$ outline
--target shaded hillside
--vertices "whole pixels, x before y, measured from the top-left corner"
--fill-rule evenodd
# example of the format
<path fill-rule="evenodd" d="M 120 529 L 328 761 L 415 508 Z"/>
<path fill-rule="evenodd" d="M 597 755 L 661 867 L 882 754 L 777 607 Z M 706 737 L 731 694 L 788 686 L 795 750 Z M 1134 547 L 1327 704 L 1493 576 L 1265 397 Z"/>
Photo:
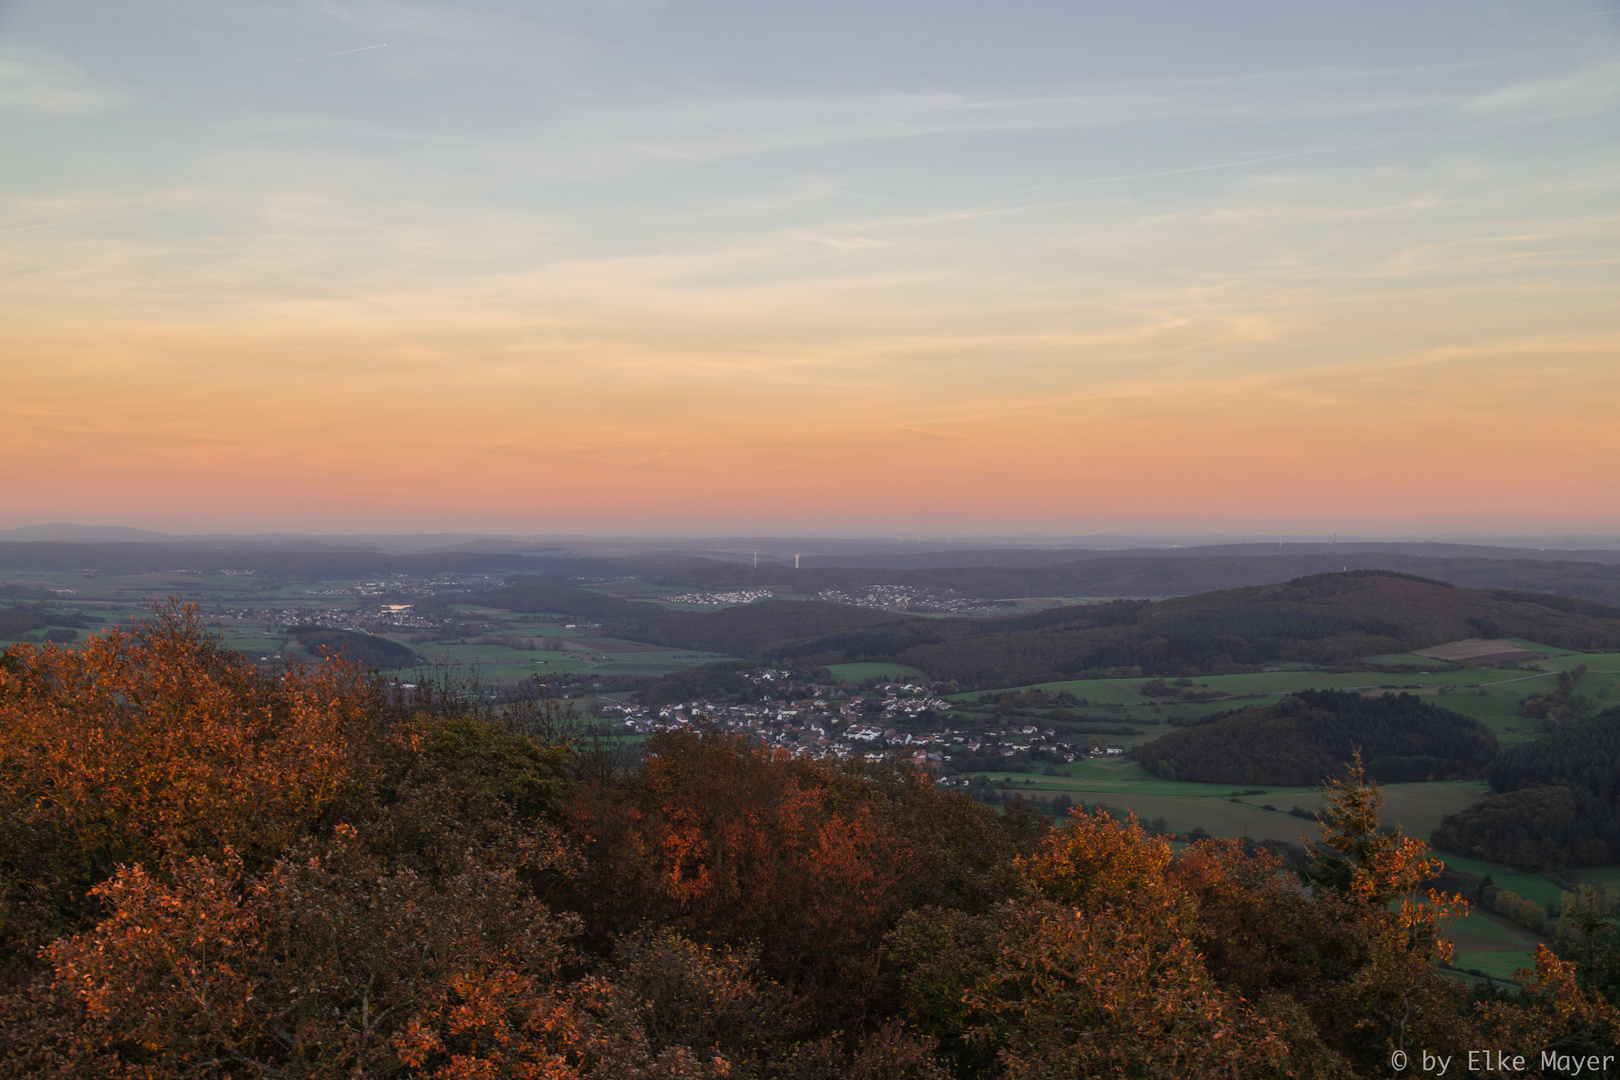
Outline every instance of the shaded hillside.
<path fill-rule="evenodd" d="M 47 624 L 41 616 L 34 612 L 26 610 L 0 609 L 0 639 L 17 639 L 32 630 L 44 628 Z"/>
<path fill-rule="evenodd" d="M 54 611 L 41 603 L 25 604 L 9 607 L 0 607 L 0 640 L 13 640 L 22 638 L 30 631 L 49 627 L 87 629 L 93 623 L 99 623 L 103 620 L 98 617 Z"/>
<path fill-rule="evenodd" d="M 1620 610 L 1565 597 L 1470 590 L 1374 570 L 1303 578 L 1286 584 L 1235 589 L 1151 603 L 1132 601 L 1066 607 L 997 619 L 924 619 L 822 604 L 814 607 L 847 612 L 845 626 L 816 632 L 817 620 L 791 613 L 799 604 L 778 601 L 704 615 L 666 616 L 647 640 L 687 647 L 724 648 L 735 655 L 824 664 L 860 661 L 891 661 L 919 667 L 938 680 L 955 680 L 965 688 L 985 688 L 1108 673 L 1143 675 L 1208 674 L 1239 670 L 1272 661 L 1335 663 L 1373 654 L 1402 652 L 1482 634 L 1525 638 L 1574 649 L 1620 648 Z"/>
<path fill-rule="evenodd" d="M 1038 560 L 1039 551 L 1019 565 L 941 566 L 926 568 L 892 568 L 751 566 L 708 561 L 659 580 L 684 587 L 746 587 L 784 589 L 812 595 L 823 590 L 860 588 L 876 584 L 902 585 L 946 595 L 982 598 L 1031 597 L 1126 597 L 1175 596 L 1248 586 L 1283 583 L 1303 576 L 1363 569 L 1397 571 L 1474 588 L 1498 588 L 1555 593 L 1620 605 L 1620 566 L 1605 562 L 1516 558 L 1434 557 L 1395 552 L 1320 551 L 1311 553 L 1202 555 L 1179 552 L 1121 555 L 1104 554 L 1058 563 Z M 1002 553 L 984 552 L 985 559 L 1003 559 Z"/>
<path fill-rule="evenodd" d="M 768 600 L 707 613 L 671 613 L 643 622 L 636 632 L 638 640 L 684 648 L 721 652 L 740 657 L 765 657 L 801 641 L 818 639 L 852 629 L 904 622 L 908 617 L 873 609 L 813 601 Z"/>
<path fill-rule="evenodd" d="M 721 662 L 680 670 L 657 678 L 640 691 L 639 700 L 643 704 L 654 708 L 701 699 L 723 699 L 752 690 L 753 682 L 745 672 L 749 665 L 744 662 Z"/>
<path fill-rule="evenodd" d="M 1485 773 L 1497 794 L 1445 820 L 1433 836 L 1436 846 L 1462 855 L 1500 861 L 1531 869 L 1609 864 L 1620 852 L 1620 708 L 1610 708 L 1594 717 L 1557 727 L 1539 740 L 1506 748 Z"/>
<path fill-rule="evenodd" d="M 517 581 L 503 588 L 481 594 L 477 599 L 481 603 L 522 613 L 557 614 L 636 623 L 642 622 L 665 610 L 657 605 L 623 600 L 578 588 L 535 581 Z"/>
<path fill-rule="evenodd" d="M 1359 749 L 1370 777 L 1385 783 L 1473 777 L 1496 754 L 1496 739 L 1480 722 L 1406 694 L 1367 698 L 1352 692 L 1306 690 L 1272 704 L 1252 707 L 1218 717 L 1206 724 L 1172 732 L 1144 746 L 1139 753 L 1143 769 L 1163 779 L 1229 784 L 1316 785 L 1343 772 L 1346 764 Z"/>
<path fill-rule="evenodd" d="M 384 637 L 344 630 L 320 628 L 293 628 L 300 645 L 312 655 L 338 657 L 367 669 L 390 669 L 408 666 L 420 662 L 422 658 L 409 647 Z"/>
<path fill-rule="evenodd" d="M 803 558 L 804 567 L 880 568 L 913 570 L 946 567 L 1038 567 L 1092 560 L 1149 558 L 1172 559 L 1247 556 L 1287 559 L 1318 558 L 1330 562 L 1348 557 L 1416 557 L 1432 562 L 1459 560 L 1527 560 L 1620 564 L 1620 549 L 1552 549 L 1452 543 L 1347 541 L 1339 542 L 1236 543 L 1163 547 L 1111 548 L 1005 548 L 951 549 L 931 548 L 922 551 L 808 555 Z"/>
<path fill-rule="evenodd" d="M 1315 576 L 1280 585 L 1245 588 L 1172 599 L 1143 607 L 1133 625 L 1116 627 L 1062 626 L 997 634 L 994 620 L 984 621 L 977 636 L 910 649 L 901 661 L 973 685 L 1010 685 L 1055 673 L 1072 674 L 1106 669 L 1141 668 L 1144 674 L 1212 673 L 1276 661 L 1332 663 L 1380 653 L 1397 653 L 1481 634 L 1481 627 L 1558 646 L 1589 649 L 1620 646 L 1620 611 L 1567 598 L 1461 589 L 1387 573 L 1370 571 Z"/>

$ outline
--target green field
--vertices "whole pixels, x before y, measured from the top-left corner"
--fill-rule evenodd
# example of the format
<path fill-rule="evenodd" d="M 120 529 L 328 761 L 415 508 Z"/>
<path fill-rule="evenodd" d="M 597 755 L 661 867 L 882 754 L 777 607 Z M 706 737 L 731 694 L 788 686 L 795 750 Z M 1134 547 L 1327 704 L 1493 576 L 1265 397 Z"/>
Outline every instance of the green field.
<path fill-rule="evenodd" d="M 837 680 L 858 683 L 870 678 L 877 678 L 890 680 L 915 679 L 928 680 L 927 674 L 916 668 L 894 663 L 850 663 L 829 666 L 828 670 Z"/>
<path fill-rule="evenodd" d="M 1532 968 L 1534 948 L 1550 939 L 1549 933 L 1535 934 L 1502 917 L 1474 907 L 1466 917 L 1450 922 L 1444 934 L 1454 945 L 1453 968 L 1480 971 L 1498 980 L 1511 981 L 1515 970 Z"/>
<path fill-rule="evenodd" d="M 1516 870 L 1503 864 L 1476 860 L 1437 851 L 1449 866 L 1467 873 L 1491 877 L 1496 886 L 1509 890 L 1543 905 L 1555 904 L 1559 901 L 1562 889 L 1540 875 Z"/>
<path fill-rule="evenodd" d="M 1536 721 L 1517 716 L 1518 708 L 1529 694 L 1550 692 L 1560 672 L 1584 664 L 1588 669 L 1577 690 L 1601 705 L 1620 702 L 1620 653 L 1569 653 L 1535 662 L 1540 670 L 1483 668 L 1436 672 L 1329 672 L 1281 667 L 1261 672 L 1197 678 L 1196 685 L 1228 696 L 1202 703 L 1150 698 L 1140 691 L 1150 681 L 1147 677 L 1060 681 L 1006 689 L 1021 692 L 1040 688 L 1050 694 L 1066 693 L 1090 703 L 1087 707 L 1063 706 L 1083 720 L 1148 725 L 1259 704 L 1300 689 L 1342 689 L 1371 694 L 1403 692 L 1434 699 L 1434 703 L 1480 720 L 1504 745 L 1534 739 Z M 952 695 L 967 713 L 975 712 L 979 691 Z M 1134 745 L 1162 734 L 1163 729 L 1120 740 L 1123 745 Z M 1527 648 L 1545 651 L 1548 647 L 1520 641 Z"/>
<path fill-rule="evenodd" d="M 1314 814 L 1319 806 L 1319 788 L 1265 785 L 1263 794 L 1241 795 L 1248 787 L 1160 780 L 1143 772 L 1135 762 L 1124 760 L 1086 760 L 1056 767 L 1057 776 L 995 771 L 979 773 L 1007 791 L 1045 799 L 1066 795 L 1073 801 L 1132 810 L 1142 819 L 1164 818 L 1170 830 L 1185 833 L 1199 826 L 1213 835 L 1296 841 L 1315 831 L 1314 822 L 1288 813 L 1295 805 Z M 1409 836 L 1426 837 L 1445 815 L 1465 807 L 1486 791 L 1483 782 L 1435 782 L 1384 785 L 1385 806 L 1383 821 L 1400 824 Z"/>
<path fill-rule="evenodd" d="M 1547 934 L 1536 935 L 1497 915 L 1481 911 L 1476 907 L 1464 918 L 1450 922 L 1444 934 L 1454 945 L 1453 968 L 1480 971 L 1498 980 L 1511 981 L 1515 970 L 1532 968 L 1534 949 L 1548 938 Z"/>

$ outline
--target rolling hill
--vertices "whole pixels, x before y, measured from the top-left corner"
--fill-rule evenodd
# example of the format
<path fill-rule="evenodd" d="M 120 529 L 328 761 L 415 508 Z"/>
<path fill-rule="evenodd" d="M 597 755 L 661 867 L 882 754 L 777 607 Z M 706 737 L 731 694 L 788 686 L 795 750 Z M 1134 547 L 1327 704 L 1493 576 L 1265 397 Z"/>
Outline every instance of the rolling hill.
<path fill-rule="evenodd" d="M 769 588 L 811 596 L 823 590 L 860 588 L 876 584 L 903 585 L 946 595 L 980 598 L 1031 597 L 1167 597 L 1256 585 L 1279 584 L 1304 576 L 1355 570 L 1384 570 L 1413 574 L 1471 588 L 1498 588 L 1557 593 L 1605 603 L 1620 603 L 1620 566 L 1611 561 L 1536 558 L 1529 552 L 1481 548 L 1492 556 L 1455 554 L 1465 546 L 1420 545 L 1444 550 L 1446 555 L 1419 555 L 1399 550 L 1339 550 L 1313 544 L 1314 550 L 1197 549 L 1123 555 L 1099 553 L 1052 563 L 1050 552 L 1033 552 L 1017 563 L 995 552 L 979 553 L 987 564 L 889 567 L 811 566 L 801 569 L 778 565 L 754 567 L 736 563 L 705 561 L 659 579 L 663 584 L 704 588 L 734 587 Z"/>
<path fill-rule="evenodd" d="M 657 605 L 620 599 L 569 586 L 518 579 L 504 588 L 483 593 L 477 598 L 480 603 L 521 613 L 542 613 L 594 618 L 636 624 L 641 624 L 665 610 Z"/>
<path fill-rule="evenodd" d="M 1109 673 L 1140 675 L 1194 675 L 1241 671 L 1275 660 L 1330 664 L 1375 654 L 1398 653 L 1468 637 L 1521 637 L 1572 649 L 1620 648 L 1620 610 L 1567 597 L 1496 590 L 1472 590 L 1383 571 L 1351 571 L 1170 599 L 1069 606 L 1002 618 L 919 618 L 838 605 L 777 601 L 709 613 L 660 617 L 635 629 L 640 639 L 680 647 L 714 649 L 763 661 L 826 664 L 877 661 L 907 664 L 967 688 L 988 688 Z"/>
<path fill-rule="evenodd" d="M 738 657 L 761 657 L 783 655 L 799 642 L 824 640 L 841 633 L 883 625 L 896 625 L 917 621 L 903 615 L 867 608 L 814 601 L 769 600 L 705 613 L 674 613 L 657 616 L 634 629 L 635 639 L 676 647 L 721 652 Z"/>
<path fill-rule="evenodd" d="M 1142 768 L 1162 779 L 1227 784 L 1318 785 L 1331 776 L 1342 775 L 1346 763 L 1358 750 L 1363 756 L 1369 776 L 1383 784 L 1474 777 L 1496 754 L 1496 738 L 1478 721 L 1405 694 L 1368 698 L 1356 693 L 1328 690 L 1303 690 L 1270 704 L 1250 707 L 1166 735 L 1140 748 Z"/>

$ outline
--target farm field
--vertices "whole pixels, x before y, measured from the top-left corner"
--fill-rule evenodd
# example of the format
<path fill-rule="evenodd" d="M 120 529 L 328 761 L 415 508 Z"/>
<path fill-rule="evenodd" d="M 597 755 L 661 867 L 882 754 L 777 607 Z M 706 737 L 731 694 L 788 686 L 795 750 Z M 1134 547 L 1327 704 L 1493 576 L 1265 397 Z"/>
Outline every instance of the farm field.
<path fill-rule="evenodd" d="M 1481 721 L 1504 745 L 1533 739 L 1535 722 L 1517 715 L 1518 708 L 1530 694 L 1551 692 L 1559 673 L 1584 664 L 1588 669 L 1577 688 L 1582 695 L 1604 702 L 1620 703 L 1620 653 L 1548 653 L 1549 647 L 1514 639 L 1518 645 L 1548 654 L 1531 669 L 1486 668 L 1411 672 L 1328 672 L 1290 667 L 1245 674 L 1201 677 L 1192 681 L 1198 689 L 1224 695 L 1202 703 L 1151 697 L 1141 691 L 1152 681 L 1145 677 L 1059 681 L 1009 688 L 988 694 L 1042 690 L 1051 695 L 1067 693 L 1087 704 L 1061 706 L 1079 720 L 1147 727 L 1140 736 L 1119 738 L 1120 744 L 1130 746 L 1156 738 L 1172 720 L 1196 718 L 1214 712 L 1260 704 L 1303 688 L 1353 690 L 1368 694 L 1408 692 Z M 951 699 L 966 714 L 984 713 L 990 706 L 979 707 L 980 692 L 956 694 Z M 1039 724 L 1052 706 L 1015 713 Z M 1410 656 L 1411 661 L 1436 665 L 1434 660 Z"/>
<path fill-rule="evenodd" d="M 1466 917 L 1450 923 L 1444 935 L 1454 944 L 1453 967 L 1464 971 L 1479 971 L 1497 980 L 1511 981 L 1515 970 L 1533 967 L 1533 956 L 1536 946 L 1547 939 L 1548 934 L 1537 935 L 1493 913 L 1485 912 L 1475 906 Z"/>
<path fill-rule="evenodd" d="M 1212 835 L 1296 841 L 1315 830 L 1314 821 L 1289 814 L 1295 806 L 1314 814 L 1319 805 L 1319 789 L 1312 787 L 1269 786 L 1262 789 L 1246 789 L 1223 785 L 1167 781 L 1151 777 L 1130 761 L 1085 761 L 1058 767 L 1059 776 L 997 771 L 978 773 L 1009 793 L 1048 801 L 1065 795 L 1072 801 L 1132 810 L 1144 821 L 1162 817 L 1171 831 L 1184 833 L 1200 826 Z M 1433 782 L 1383 785 L 1385 822 L 1400 824 L 1409 836 L 1426 837 L 1445 815 L 1461 809 L 1486 792 L 1483 782 Z M 1259 794 L 1244 794 L 1244 790 L 1260 790 Z"/>
<path fill-rule="evenodd" d="M 244 573 L 196 572 L 179 569 L 154 573 L 7 572 L 1 584 L 55 593 L 52 607 L 80 613 L 91 626 L 78 632 L 81 639 L 103 627 L 122 625 L 145 616 L 152 602 L 174 597 L 200 606 L 204 621 L 223 635 L 224 644 L 264 663 L 283 657 L 299 661 L 318 660 L 285 631 L 288 626 L 306 622 L 341 628 L 370 626 L 373 632 L 416 650 L 435 665 L 446 665 L 494 682 L 520 681 L 535 674 L 580 672 L 656 676 L 724 658 L 716 654 L 595 637 L 587 627 L 564 620 L 540 622 L 531 617 L 470 602 L 440 603 L 439 609 L 476 626 L 464 634 L 407 625 L 377 626 L 381 600 L 412 602 L 417 596 L 384 595 L 394 590 L 424 587 L 426 583 L 407 580 L 307 579 L 284 581 Z M 433 587 L 457 587 L 476 593 L 501 583 L 496 575 L 459 575 L 455 581 L 434 580 Z M 419 677 L 426 668 L 398 669 L 400 678 Z"/>
<path fill-rule="evenodd" d="M 1561 897 L 1561 888 L 1540 875 L 1516 870 L 1501 864 L 1467 858 L 1442 852 L 1438 853 L 1452 868 L 1484 877 L 1491 877 L 1495 885 L 1512 891 L 1543 905 L 1556 904 Z"/>

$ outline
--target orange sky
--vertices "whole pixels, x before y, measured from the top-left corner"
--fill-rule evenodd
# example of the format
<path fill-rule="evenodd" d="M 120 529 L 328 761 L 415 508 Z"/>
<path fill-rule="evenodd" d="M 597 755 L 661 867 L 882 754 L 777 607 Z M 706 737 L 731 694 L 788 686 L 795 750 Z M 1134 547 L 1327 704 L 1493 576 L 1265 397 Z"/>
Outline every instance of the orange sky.
<path fill-rule="evenodd" d="M 974 530 L 1087 527 L 1461 528 L 1611 527 L 1620 496 L 1615 339 L 1532 340 L 1501 346 L 1426 348 L 1327 369 L 1256 371 L 1210 378 L 1175 360 L 1148 374 L 1126 363 L 1105 386 L 1057 387 L 1001 358 L 986 372 L 951 369 L 939 354 L 970 347 L 1006 358 L 1028 350 L 1055 367 L 1089 348 L 1057 342 L 943 340 L 892 346 L 901 356 L 850 360 L 846 377 L 828 381 L 816 356 L 780 362 L 666 346 L 651 360 L 629 343 L 560 341 L 537 327 L 295 331 L 240 326 L 157 328 L 124 324 L 7 331 L 5 348 L 32 359 L 9 379 L 4 443 L 11 515 L 24 521 L 84 518 L 92 506 L 113 522 L 276 528 L 290 518 L 319 528 L 424 528 L 448 520 L 486 529 L 830 527 Z"/>
<path fill-rule="evenodd" d="M 1076 6 L 1031 3 L 1023 35 L 964 9 L 937 71 L 894 24 L 895 43 L 830 73 L 812 50 L 747 67 L 758 46 L 622 13 L 560 29 L 541 14 L 441 11 L 419 24 L 295 1 L 267 16 L 286 40 L 243 45 L 226 11 L 196 9 L 185 29 L 235 54 L 210 66 L 182 51 L 142 68 L 119 46 L 134 36 L 153 57 L 182 47 L 158 24 L 90 26 L 24 3 L 0 43 L 0 134 L 18 151 L 0 171 L 0 441 L 8 466 L 0 527 L 57 521 L 216 531 L 1106 531 L 1620 533 L 1620 143 L 1620 21 L 1491 5 L 1425 7 L 1399 45 L 1324 12 L 1258 40 L 1188 5 L 1184 37 L 1128 13 L 1088 31 Z M 593 59 L 539 70 L 525 59 L 561 42 Z"/>

